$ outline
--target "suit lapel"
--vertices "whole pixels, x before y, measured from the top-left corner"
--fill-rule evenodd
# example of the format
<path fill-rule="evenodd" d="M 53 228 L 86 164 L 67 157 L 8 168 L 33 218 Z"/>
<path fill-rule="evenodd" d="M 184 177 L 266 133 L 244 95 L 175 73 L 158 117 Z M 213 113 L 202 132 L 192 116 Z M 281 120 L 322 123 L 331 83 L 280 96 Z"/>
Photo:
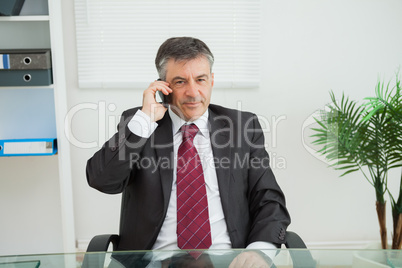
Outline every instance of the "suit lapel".
<path fill-rule="evenodd" d="M 227 120 L 231 118 L 226 117 L 222 117 L 214 113 L 210 108 L 209 113 L 210 132 L 212 151 L 213 149 L 214 158 L 218 160 L 214 162 L 217 175 L 218 183 L 222 205 L 224 211 L 227 216 L 229 205 L 229 189 L 230 183 L 231 169 L 226 165 L 220 165 L 222 159 L 229 159 L 229 163 L 233 163 L 233 160 L 231 156 L 231 148 L 230 144 L 231 142 L 230 138 L 231 132 Z"/>
<path fill-rule="evenodd" d="M 171 192 L 173 180 L 173 163 L 174 159 L 173 152 L 173 139 L 172 126 L 171 119 L 168 112 L 166 112 L 164 117 L 160 120 L 153 136 L 154 140 L 153 141 L 156 154 L 156 161 L 160 161 L 159 168 L 161 183 L 163 192 L 164 206 L 165 212 L 167 209 Z"/>

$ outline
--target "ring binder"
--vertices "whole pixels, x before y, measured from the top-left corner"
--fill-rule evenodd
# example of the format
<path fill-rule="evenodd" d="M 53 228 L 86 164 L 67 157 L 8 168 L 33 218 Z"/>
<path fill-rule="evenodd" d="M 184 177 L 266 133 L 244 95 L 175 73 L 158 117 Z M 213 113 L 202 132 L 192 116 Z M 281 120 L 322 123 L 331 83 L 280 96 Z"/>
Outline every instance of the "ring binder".
<path fill-rule="evenodd" d="M 0 16 L 8 16 L 19 15 L 25 0 L 3 0 L 1 1 L 0 10 Z"/>
<path fill-rule="evenodd" d="M 47 139 L 26 139 L 4 140 L 0 140 L 0 157 L 5 156 L 23 156 L 46 155 L 53 155 L 57 153 L 57 139 L 53 138 Z"/>
<path fill-rule="evenodd" d="M 0 70 L 25 69 L 51 69 L 51 54 L 49 49 L 12 49 L 6 50 L 2 49 L 0 52 Z"/>
<path fill-rule="evenodd" d="M 52 77 L 52 69 L 40 70 L 36 70 L 4 70 L 0 71 L 0 86 L 45 86 L 53 84 Z"/>

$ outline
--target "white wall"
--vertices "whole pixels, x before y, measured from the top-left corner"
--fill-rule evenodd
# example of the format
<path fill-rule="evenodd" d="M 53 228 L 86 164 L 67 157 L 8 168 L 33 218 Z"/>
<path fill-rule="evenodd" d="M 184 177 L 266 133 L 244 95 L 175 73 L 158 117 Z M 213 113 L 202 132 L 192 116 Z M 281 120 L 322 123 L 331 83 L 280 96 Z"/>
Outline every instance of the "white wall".
<path fill-rule="evenodd" d="M 338 242 L 379 240 L 379 230 L 376 217 L 374 191 L 359 172 L 339 179 L 340 172 L 335 171 L 307 151 L 302 142 L 309 137 L 302 137 L 303 125 L 312 113 L 330 101 L 329 91 L 333 89 L 338 97 L 344 92 L 352 98 L 357 100 L 373 95 L 378 77 L 390 79 L 402 62 L 402 15 L 402 2 L 398 0 L 263 0 L 262 55 L 262 80 L 260 88 L 251 90 L 218 89 L 213 92 L 212 103 L 252 111 L 269 121 L 271 131 L 266 137 L 273 162 L 274 172 L 287 197 L 288 207 L 292 217 L 290 229 L 300 233 L 308 244 L 322 243 L 333 244 Z M 75 138 L 83 142 L 99 141 L 99 134 L 105 135 L 110 127 L 114 129 L 122 110 L 142 104 L 142 90 L 78 89 L 77 77 L 73 1 L 63 1 L 63 11 L 68 97 L 69 108 L 88 107 L 74 114 L 71 126 Z M 96 234 L 118 232 L 118 225 L 120 206 L 120 196 L 109 196 L 92 189 L 87 185 L 85 174 L 86 162 L 98 148 L 84 149 L 72 145 L 71 152 L 72 156 L 76 239 L 81 240 L 89 239 Z M 109 104 L 115 104 L 116 110 L 108 110 Z M 106 129 L 98 130 L 105 123 Z M 387 228 L 391 229 L 390 217 Z M 397 180 L 397 175 L 390 179 Z"/>
<path fill-rule="evenodd" d="M 23 254 L 56 253 L 61 252 L 63 248 L 62 238 L 62 226 L 60 210 L 60 205 L 58 171 L 58 160 L 57 155 L 53 156 L 27 157 L 1 157 L 0 160 L 0 231 L 0 255 Z"/>

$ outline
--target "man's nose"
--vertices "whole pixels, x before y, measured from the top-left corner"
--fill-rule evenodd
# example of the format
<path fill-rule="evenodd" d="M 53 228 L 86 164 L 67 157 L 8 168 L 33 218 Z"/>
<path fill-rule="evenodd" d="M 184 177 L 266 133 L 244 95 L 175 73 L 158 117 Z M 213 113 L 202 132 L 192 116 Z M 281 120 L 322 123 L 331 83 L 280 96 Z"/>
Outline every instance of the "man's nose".
<path fill-rule="evenodd" d="M 198 86 L 194 81 L 190 81 L 187 86 L 186 93 L 188 96 L 193 97 L 194 97 L 198 96 L 199 92 L 198 91 Z"/>

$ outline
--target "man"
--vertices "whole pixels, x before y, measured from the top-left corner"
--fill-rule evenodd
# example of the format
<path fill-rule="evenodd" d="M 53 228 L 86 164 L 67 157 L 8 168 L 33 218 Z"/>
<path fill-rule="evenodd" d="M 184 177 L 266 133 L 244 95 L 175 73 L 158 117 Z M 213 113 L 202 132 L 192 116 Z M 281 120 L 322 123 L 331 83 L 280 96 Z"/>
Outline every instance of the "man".
<path fill-rule="evenodd" d="M 188 37 L 166 39 L 159 49 L 155 61 L 160 79 L 150 84 L 143 94 L 143 106 L 123 112 L 116 134 L 87 162 L 87 177 L 89 185 L 108 194 L 123 193 L 120 234 L 121 238 L 119 245 L 121 250 L 180 249 L 227 249 L 231 248 L 272 249 L 285 242 L 285 234 L 290 218 L 285 206 L 285 198 L 269 166 L 269 157 L 264 147 L 264 137 L 257 117 L 253 114 L 225 108 L 209 103 L 215 78 L 212 69 L 214 58 L 208 47 L 200 40 Z M 257 251 L 247 250 L 235 257 L 229 267 L 269 267 L 267 256 Z M 156 93 L 161 91 L 168 101 L 168 107 L 156 101 Z M 200 201 L 190 205 L 181 199 L 183 195 L 196 197 Z M 196 229 L 189 225 L 201 219 L 202 228 Z M 193 191 L 192 182 L 198 183 Z M 196 237 L 187 238 L 186 233 Z M 189 239 L 200 239 L 195 242 Z"/>

